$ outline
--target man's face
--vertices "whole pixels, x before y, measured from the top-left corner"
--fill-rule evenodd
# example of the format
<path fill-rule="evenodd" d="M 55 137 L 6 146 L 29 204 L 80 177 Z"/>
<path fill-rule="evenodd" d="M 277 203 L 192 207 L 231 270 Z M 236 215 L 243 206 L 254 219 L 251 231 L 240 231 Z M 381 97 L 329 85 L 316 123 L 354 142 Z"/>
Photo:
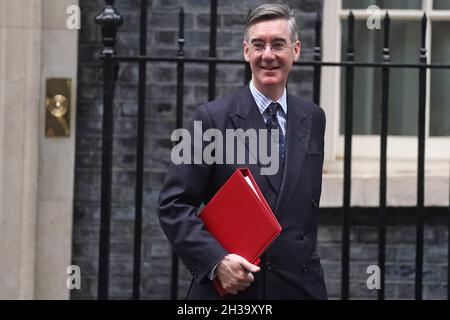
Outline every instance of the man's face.
<path fill-rule="evenodd" d="M 291 42 L 288 27 L 288 21 L 283 18 L 258 22 L 251 26 L 248 30 L 248 41 L 243 41 L 245 60 L 250 63 L 253 76 L 252 78 L 255 86 L 259 89 L 265 88 L 270 90 L 273 87 L 285 87 L 288 75 L 294 62 L 300 57 L 300 41 Z M 274 45 L 273 49 L 268 44 Z"/>

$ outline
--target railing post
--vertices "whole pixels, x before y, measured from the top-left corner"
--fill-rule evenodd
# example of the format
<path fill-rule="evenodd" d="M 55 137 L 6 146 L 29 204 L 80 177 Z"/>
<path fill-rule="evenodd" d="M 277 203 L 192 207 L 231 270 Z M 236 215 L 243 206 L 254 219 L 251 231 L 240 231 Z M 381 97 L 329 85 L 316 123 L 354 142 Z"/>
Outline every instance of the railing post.
<path fill-rule="evenodd" d="M 352 150 L 351 146 L 352 142 L 353 124 L 353 98 L 354 66 L 351 65 L 346 66 L 345 81 L 346 85 L 345 90 L 345 130 L 344 173 L 344 189 L 342 226 L 343 224 L 342 237 L 342 276 L 341 299 L 346 300 L 349 298 L 349 276 L 350 254 L 350 234 L 351 212 L 351 164 Z M 348 37 L 347 60 L 349 62 L 354 62 L 354 40 L 353 36 L 354 32 L 354 16 L 351 10 L 348 17 Z"/>
<path fill-rule="evenodd" d="M 179 13 L 179 25 L 178 48 L 178 55 L 179 61 L 177 61 L 177 83 L 176 106 L 176 128 L 178 129 L 183 127 L 183 123 L 184 85 L 184 46 L 185 42 L 184 35 L 184 26 L 185 14 L 182 6 Z M 178 283 L 179 261 L 176 251 L 172 249 L 171 270 L 171 287 L 170 294 L 171 300 L 178 300 Z"/>
<path fill-rule="evenodd" d="M 114 0 L 105 0 L 106 6 L 95 18 L 95 22 L 101 26 L 102 36 L 104 47 L 102 51 L 103 61 L 104 92 L 103 101 L 103 118 L 102 141 L 102 158 L 101 181 L 101 202 L 100 225 L 99 256 L 98 281 L 98 299 L 108 299 L 109 273 L 110 230 L 111 220 L 111 191 L 112 151 L 113 129 L 113 101 L 114 79 L 114 69 L 112 57 L 115 54 L 114 50 L 117 28 L 124 22 L 119 13 L 113 8 Z"/>
<path fill-rule="evenodd" d="M 427 62 L 426 39 L 427 16 L 424 14 L 421 21 L 421 39 L 420 60 L 421 66 L 419 70 L 419 103 L 418 126 L 418 167 L 417 190 L 417 200 L 416 243 L 416 263 L 415 286 L 415 300 L 422 300 L 423 257 L 424 227 L 424 179 L 425 145 L 426 107 L 426 86 Z"/>
<path fill-rule="evenodd" d="M 142 226 L 143 187 L 144 171 L 144 157 L 145 135 L 145 124 L 146 78 L 146 67 L 147 65 L 145 61 L 139 61 L 139 71 L 138 75 L 139 79 L 138 90 L 138 107 L 137 130 L 136 174 L 135 189 L 135 213 L 134 234 L 133 279 L 133 290 L 132 297 L 135 301 L 140 299 L 141 260 Z M 148 0 L 141 0 L 140 7 L 140 33 L 139 54 L 142 56 L 146 55 L 147 50 L 147 32 Z"/>
<path fill-rule="evenodd" d="M 315 36 L 314 59 L 315 62 L 320 62 L 322 58 L 321 49 L 321 35 L 322 21 L 321 10 L 320 8 L 316 15 L 315 28 Z M 314 102 L 318 105 L 320 104 L 320 96 L 321 74 L 321 64 L 314 64 L 314 77 L 313 98 Z"/>
<path fill-rule="evenodd" d="M 217 0 L 211 0 L 210 19 L 210 40 L 209 53 L 209 57 L 214 58 L 216 57 L 217 47 Z M 209 79 L 208 84 L 209 88 L 208 93 L 208 101 L 212 101 L 215 97 L 216 91 L 216 62 L 212 60 L 209 64 Z"/>
<path fill-rule="evenodd" d="M 388 124 L 389 83 L 389 66 L 385 65 L 382 69 L 382 94 L 381 119 L 380 168 L 380 175 L 379 198 L 380 203 L 379 212 L 379 230 L 378 253 L 378 265 L 381 271 L 380 280 L 381 287 L 378 291 L 378 300 L 385 300 L 385 272 L 386 228 L 387 221 L 386 194 L 387 172 L 387 146 Z M 390 26 L 390 18 L 387 12 L 384 21 L 384 35 L 383 58 L 383 63 L 389 63 L 390 61 L 389 38 Z"/>

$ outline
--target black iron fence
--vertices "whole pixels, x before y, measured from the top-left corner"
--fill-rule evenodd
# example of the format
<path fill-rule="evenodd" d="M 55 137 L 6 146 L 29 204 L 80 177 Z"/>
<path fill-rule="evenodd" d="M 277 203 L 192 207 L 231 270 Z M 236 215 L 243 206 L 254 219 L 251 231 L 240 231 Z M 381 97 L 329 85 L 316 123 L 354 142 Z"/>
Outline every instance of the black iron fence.
<path fill-rule="evenodd" d="M 105 0 L 106 6 L 94 21 L 101 26 L 104 48 L 102 52 L 104 81 L 101 192 L 101 204 L 98 287 L 98 299 L 108 299 L 111 210 L 111 191 L 113 120 L 113 96 L 118 64 L 122 62 L 131 62 L 139 65 L 137 148 L 135 198 L 134 263 L 133 276 L 133 299 L 140 299 L 142 225 L 145 113 L 146 64 L 150 62 L 170 62 L 177 66 L 176 128 L 182 127 L 183 112 L 184 64 L 205 64 L 209 66 L 208 83 L 208 98 L 213 101 L 216 90 L 216 65 L 221 64 L 242 65 L 245 69 L 245 78 L 242 83 L 247 83 L 251 76 L 250 68 L 244 60 L 220 59 L 216 57 L 217 11 L 217 0 L 211 0 L 209 58 L 184 58 L 184 9 L 180 8 L 179 21 L 178 55 L 174 57 L 147 57 L 147 32 L 148 0 L 140 0 L 140 36 L 138 56 L 125 56 L 117 55 L 114 49 L 117 30 L 124 21 L 113 5 L 115 0 Z M 343 68 L 345 73 L 345 124 L 344 189 L 342 215 L 342 254 L 341 299 L 349 299 L 350 234 L 352 209 L 350 204 L 351 194 L 351 161 L 352 155 L 354 72 L 355 67 L 381 68 L 382 72 L 381 85 L 382 89 L 381 110 L 380 176 L 378 217 L 379 221 L 378 262 L 381 272 L 381 288 L 378 292 L 378 299 L 385 299 L 385 277 L 387 209 L 386 205 L 387 161 L 387 139 L 389 96 L 389 73 L 391 68 L 410 68 L 419 70 L 418 97 L 419 101 L 418 128 L 418 142 L 416 228 L 415 299 L 422 299 L 424 240 L 424 221 L 426 212 L 424 205 L 425 128 L 426 122 L 427 69 L 450 69 L 450 65 L 438 64 L 427 64 L 426 35 L 427 17 L 424 13 L 421 23 L 421 35 L 420 64 L 390 63 L 389 35 L 390 21 L 388 13 L 384 18 L 384 43 L 382 51 L 383 57 L 382 62 L 354 62 L 355 51 L 354 44 L 354 17 L 351 11 L 348 17 L 348 43 L 345 61 L 337 63 L 321 61 L 321 13 L 318 11 L 315 23 L 315 43 L 313 61 L 296 62 L 294 66 L 305 66 L 313 68 L 313 99 L 316 104 L 320 104 L 320 85 L 321 67 L 328 66 Z M 178 257 L 172 252 L 171 298 L 176 299 L 178 295 Z M 447 294 L 450 299 L 450 269 L 448 267 Z M 448 261 L 450 264 L 450 236 Z M 449 227 L 450 231 L 450 206 L 449 208 Z"/>

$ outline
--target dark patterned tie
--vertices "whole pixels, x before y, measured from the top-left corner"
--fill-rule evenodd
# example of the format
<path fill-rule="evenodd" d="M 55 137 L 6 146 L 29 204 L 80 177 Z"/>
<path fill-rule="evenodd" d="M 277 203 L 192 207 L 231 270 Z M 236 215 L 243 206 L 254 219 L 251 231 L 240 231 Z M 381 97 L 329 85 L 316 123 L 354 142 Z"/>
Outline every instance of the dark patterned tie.
<path fill-rule="evenodd" d="M 277 113 L 280 108 L 281 110 L 281 106 L 279 103 L 273 102 L 267 107 L 268 118 L 267 119 L 266 126 L 269 130 L 274 129 L 278 129 L 279 131 L 279 151 L 282 165 L 285 161 L 285 139 L 281 128 L 277 117 Z"/>

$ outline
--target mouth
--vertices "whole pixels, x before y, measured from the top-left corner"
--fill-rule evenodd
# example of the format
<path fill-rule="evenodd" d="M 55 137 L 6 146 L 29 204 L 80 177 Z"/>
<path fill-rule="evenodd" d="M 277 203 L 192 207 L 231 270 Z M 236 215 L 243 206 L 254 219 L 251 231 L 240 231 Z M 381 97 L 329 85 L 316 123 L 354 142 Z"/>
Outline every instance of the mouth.
<path fill-rule="evenodd" d="M 270 71 L 276 70 L 280 68 L 279 66 L 261 66 L 262 69 Z"/>

